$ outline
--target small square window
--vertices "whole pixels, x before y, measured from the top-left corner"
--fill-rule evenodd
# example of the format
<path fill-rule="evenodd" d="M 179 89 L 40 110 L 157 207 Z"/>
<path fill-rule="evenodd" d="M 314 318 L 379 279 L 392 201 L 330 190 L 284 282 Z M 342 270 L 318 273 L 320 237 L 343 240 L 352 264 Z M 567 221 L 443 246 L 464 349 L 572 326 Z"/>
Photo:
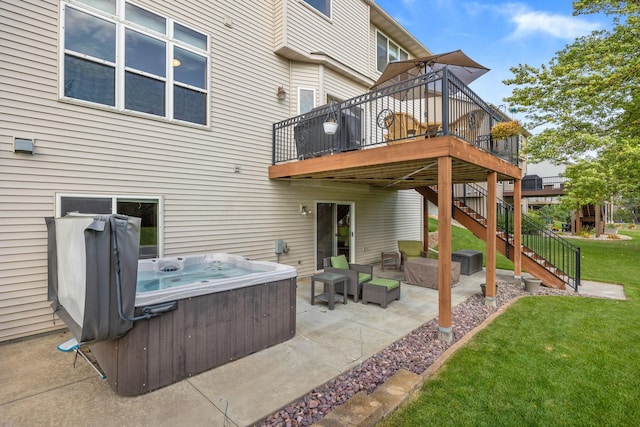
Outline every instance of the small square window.
<path fill-rule="evenodd" d="M 307 89 L 299 88 L 299 109 L 298 114 L 303 114 L 312 110 L 315 106 L 315 89 Z"/>
<path fill-rule="evenodd" d="M 332 0 L 304 0 L 305 2 L 320 12 L 330 18 L 331 1 Z"/>

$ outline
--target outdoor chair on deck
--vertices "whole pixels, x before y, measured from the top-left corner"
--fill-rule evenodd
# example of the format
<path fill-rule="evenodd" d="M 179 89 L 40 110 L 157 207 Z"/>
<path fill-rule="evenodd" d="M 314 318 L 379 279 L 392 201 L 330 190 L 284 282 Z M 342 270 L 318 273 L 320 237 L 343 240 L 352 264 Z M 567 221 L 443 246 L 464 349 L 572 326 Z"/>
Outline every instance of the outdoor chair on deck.
<path fill-rule="evenodd" d="M 398 240 L 398 247 L 401 257 L 401 267 L 409 260 L 421 257 L 426 258 L 427 254 L 423 249 L 423 242 L 418 240 Z"/>
<path fill-rule="evenodd" d="M 373 277 L 373 266 L 369 265 L 354 264 L 350 264 L 344 255 L 341 255 L 328 258 L 324 258 L 323 263 L 325 272 L 340 274 L 348 276 L 346 293 L 354 297 L 354 302 L 358 302 L 362 292 L 362 284 L 372 279 Z"/>
<path fill-rule="evenodd" d="M 435 135 L 440 129 L 440 123 L 422 123 L 410 114 L 403 112 L 395 112 L 395 113 L 387 115 L 384 121 L 384 124 L 388 132 L 386 137 L 390 144 L 407 142 L 408 138 L 415 136 L 427 137 Z"/>
<path fill-rule="evenodd" d="M 475 144 L 477 141 L 480 134 L 480 130 L 487 115 L 482 109 L 476 109 L 464 114 L 449 125 L 449 133 L 456 135 L 470 143 Z"/>

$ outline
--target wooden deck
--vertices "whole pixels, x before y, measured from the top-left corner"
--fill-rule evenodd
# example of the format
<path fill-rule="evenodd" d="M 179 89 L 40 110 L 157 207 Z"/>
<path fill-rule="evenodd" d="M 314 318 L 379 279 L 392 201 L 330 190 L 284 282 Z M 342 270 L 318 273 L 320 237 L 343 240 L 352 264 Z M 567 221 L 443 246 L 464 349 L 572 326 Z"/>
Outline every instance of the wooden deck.
<path fill-rule="evenodd" d="M 451 305 L 451 230 L 453 197 L 452 183 L 486 182 L 488 192 L 485 240 L 487 244 L 486 293 L 487 302 L 492 305 L 496 295 L 496 244 L 497 205 L 496 192 L 497 181 L 514 180 L 515 185 L 514 220 L 514 247 L 521 247 L 521 232 L 520 187 L 522 172 L 520 168 L 473 145 L 446 134 L 440 137 L 409 139 L 404 143 L 340 153 L 275 165 L 269 167 L 269 178 L 274 179 L 299 180 L 319 180 L 366 185 L 393 190 L 417 189 L 434 185 L 438 185 L 438 245 L 439 249 L 438 272 L 439 338 L 450 343 L 453 337 Z M 514 275 L 519 277 L 521 273 L 521 252 L 514 253 Z M 424 235 L 427 242 L 428 229 L 427 208 L 425 200 L 424 213 Z"/>
<path fill-rule="evenodd" d="M 438 184 L 438 158 L 447 157 L 452 158 L 452 183 L 479 182 L 486 181 L 489 172 L 497 172 L 497 181 L 519 179 L 522 173 L 520 168 L 506 161 L 486 152 L 468 143 L 451 136 L 442 136 L 428 139 L 416 138 L 405 143 L 346 152 L 270 166 L 268 175 L 272 179 L 305 180 L 316 179 L 347 183 L 369 185 L 380 188 L 399 189 L 410 189 Z"/>

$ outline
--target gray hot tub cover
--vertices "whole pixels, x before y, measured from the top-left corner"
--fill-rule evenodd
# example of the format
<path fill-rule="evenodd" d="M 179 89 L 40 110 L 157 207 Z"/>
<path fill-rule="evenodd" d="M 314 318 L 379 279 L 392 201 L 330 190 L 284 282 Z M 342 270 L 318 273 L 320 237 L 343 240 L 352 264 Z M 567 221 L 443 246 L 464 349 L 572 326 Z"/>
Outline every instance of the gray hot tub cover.
<path fill-rule="evenodd" d="M 52 308 L 70 329 L 79 343 L 89 343 L 117 338 L 125 334 L 134 325 L 130 318 L 134 316 L 136 289 L 140 227 L 141 219 L 119 215 L 108 215 L 88 216 L 87 215 L 45 219 L 48 231 L 48 300 L 52 301 Z M 118 301 L 117 274 L 119 269 L 120 275 L 122 306 L 122 317 L 119 311 Z"/>

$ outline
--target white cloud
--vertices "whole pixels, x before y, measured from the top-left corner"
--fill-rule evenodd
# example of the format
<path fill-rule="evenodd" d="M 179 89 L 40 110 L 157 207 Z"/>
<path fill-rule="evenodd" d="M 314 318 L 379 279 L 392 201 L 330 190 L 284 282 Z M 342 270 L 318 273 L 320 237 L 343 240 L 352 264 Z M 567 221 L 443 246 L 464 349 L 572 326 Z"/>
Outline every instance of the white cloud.
<path fill-rule="evenodd" d="M 478 2 L 470 2 L 463 4 L 468 15 L 475 16 L 487 12 L 504 17 L 515 26 L 515 30 L 507 38 L 522 38 L 537 34 L 545 34 L 557 38 L 571 40 L 601 28 L 601 25 L 576 16 L 532 10 L 529 5 L 517 2 L 510 2 L 499 4 L 489 4 Z"/>
<path fill-rule="evenodd" d="M 509 18 L 511 22 L 515 23 L 516 28 L 510 37 L 515 38 L 522 38 L 534 34 L 540 33 L 549 35 L 558 38 L 571 40 L 590 33 L 600 28 L 599 24 L 590 22 L 578 17 L 553 14 L 537 11 L 521 10 L 512 14 Z"/>

